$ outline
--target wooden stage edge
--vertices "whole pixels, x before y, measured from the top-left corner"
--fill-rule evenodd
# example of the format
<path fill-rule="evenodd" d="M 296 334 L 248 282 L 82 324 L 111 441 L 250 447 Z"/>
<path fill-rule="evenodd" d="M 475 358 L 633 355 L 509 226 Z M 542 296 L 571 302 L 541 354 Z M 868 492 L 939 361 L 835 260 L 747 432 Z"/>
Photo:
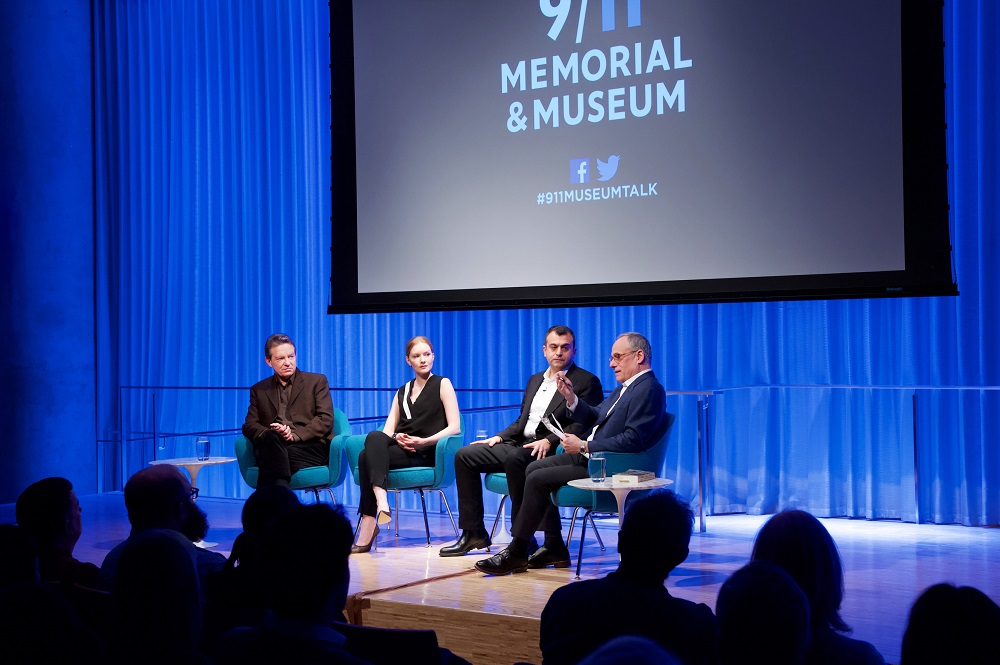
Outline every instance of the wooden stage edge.
<path fill-rule="evenodd" d="M 399 539 L 383 530 L 376 553 L 351 556 L 353 621 L 367 625 L 391 628 L 433 628 L 441 645 L 478 665 L 542 662 L 538 646 L 539 616 L 554 589 L 575 581 L 575 568 L 531 570 L 524 574 L 490 578 L 473 569 L 474 562 L 490 554 L 482 550 L 463 557 L 441 558 L 437 549 L 455 540 L 447 517 L 432 521 L 432 547 L 427 547 L 420 515 L 403 513 Z M 897 522 L 830 518 L 821 520 L 837 541 L 845 566 L 845 596 L 842 612 L 855 637 L 874 643 L 889 663 L 898 663 L 902 637 L 911 604 L 926 587 L 939 582 L 976 586 L 998 601 L 1000 591 L 1000 530 L 946 525 L 916 525 Z M 719 588 L 729 575 L 747 562 L 755 534 L 768 516 L 727 515 L 707 518 L 708 532 L 692 534 L 690 557 L 667 579 L 670 594 L 714 607 Z M 597 521 L 606 547 L 602 553 L 590 530 L 587 535 L 581 579 L 600 578 L 617 568 L 617 519 Z M 574 533 L 573 562 L 575 566 L 577 539 Z"/>
<path fill-rule="evenodd" d="M 534 570 L 505 577 L 487 577 L 474 569 L 474 562 L 490 554 L 480 550 L 463 557 L 441 558 L 437 550 L 456 539 L 447 515 L 430 515 L 431 544 L 428 548 L 422 516 L 418 511 L 393 512 L 401 530 L 397 538 L 393 528 L 383 527 L 376 551 L 350 557 L 352 612 L 356 620 L 370 626 L 435 629 L 440 644 L 477 665 L 542 662 L 538 647 L 539 616 L 553 590 L 574 581 L 575 568 Z M 1000 529 L 837 518 L 821 519 L 839 546 L 845 569 L 845 596 L 841 613 L 856 637 L 873 643 L 889 663 L 898 663 L 902 637 L 911 604 L 925 588 L 940 582 L 974 586 L 1000 603 Z M 670 594 L 714 607 L 718 591 L 727 577 L 747 562 L 755 535 L 768 516 L 728 515 L 707 517 L 707 533 L 693 533 L 688 559 L 671 574 L 666 584 Z M 121 492 L 80 497 L 84 531 L 75 551 L 76 558 L 100 565 L 108 551 L 128 535 L 129 526 Z M 219 542 L 218 550 L 227 556 L 241 528 L 240 515 L 244 500 L 200 497 L 197 504 L 208 514 L 211 526 L 207 539 Z M 617 519 L 597 520 L 607 550 L 602 552 L 588 529 L 581 578 L 600 578 L 617 568 Z M 0 522 L 14 523 L 14 505 L 0 505 Z M 575 565 L 579 530 L 570 549 Z M 346 513 L 355 520 L 356 508 L 345 507 Z M 503 545 L 492 547 L 495 554 Z"/>

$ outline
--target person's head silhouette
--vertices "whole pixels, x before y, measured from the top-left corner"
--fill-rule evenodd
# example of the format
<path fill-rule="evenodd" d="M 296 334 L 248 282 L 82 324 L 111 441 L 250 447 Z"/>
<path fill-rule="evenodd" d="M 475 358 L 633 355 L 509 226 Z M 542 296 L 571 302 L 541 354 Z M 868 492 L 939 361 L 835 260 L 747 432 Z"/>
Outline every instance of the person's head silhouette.
<path fill-rule="evenodd" d="M 670 490 L 658 489 L 627 503 L 618 542 L 618 549 L 621 556 L 620 572 L 630 576 L 664 580 L 670 572 L 687 558 L 694 519 L 690 505 Z"/>
<path fill-rule="evenodd" d="M 832 537 L 819 520 L 809 513 L 801 510 L 786 510 L 773 515 L 757 534 L 751 555 L 751 561 L 763 560 L 773 562 L 788 572 L 805 594 L 810 603 L 812 626 L 817 627 L 823 626 L 847 633 L 850 629 L 840 616 L 840 609 L 844 593 L 843 568 L 838 549 Z"/>

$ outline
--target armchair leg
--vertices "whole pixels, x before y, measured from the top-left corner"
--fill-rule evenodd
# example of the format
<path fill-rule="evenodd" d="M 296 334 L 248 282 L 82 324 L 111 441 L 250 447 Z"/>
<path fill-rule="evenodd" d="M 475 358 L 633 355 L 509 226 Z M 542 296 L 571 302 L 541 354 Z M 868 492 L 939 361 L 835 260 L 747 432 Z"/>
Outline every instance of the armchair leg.
<path fill-rule="evenodd" d="M 424 488 L 416 488 L 412 490 L 419 493 L 420 497 L 427 541 L 427 546 L 431 546 L 431 542 L 425 492 Z M 438 492 L 446 509 L 456 537 L 459 537 L 459 531 L 445 494 L 443 490 L 439 488 L 427 488 L 430 490 Z M 400 516 L 399 509 L 399 496 L 401 490 L 393 489 L 386 490 L 394 494 L 395 529 L 397 539 L 399 534 L 399 521 Z"/>
<path fill-rule="evenodd" d="M 330 494 L 331 501 L 334 505 L 338 505 L 334 494 L 332 488 L 328 487 L 324 489 L 328 492 L 329 496 Z M 317 498 L 318 500 L 318 495 Z"/>
<path fill-rule="evenodd" d="M 567 538 L 567 543 L 570 544 L 572 540 L 574 528 L 577 518 L 578 512 L 580 509 L 580 507 L 574 507 L 573 513 L 569 530 Z"/>
<path fill-rule="evenodd" d="M 427 541 L 427 547 L 431 547 L 431 542 L 430 538 L 429 527 L 426 504 L 425 494 L 423 489 L 417 489 L 420 497 Z"/>
<path fill-rule="evenodd" d="M 588 517 L 593 530 L 593 531 L 600 546 L 601 552 L 605 551 L 605 547 L 602 539 L 594 521 L 592 513 L 588 511 L 585 517 L 585 522 Z"/>
<path fill-rule="evenodd" d="M 504 505 L 508 498 L 506 494 L 502 496 L 494 523 L 490 533 L 491 542 L 495 537 L 501 519 L 504 517 Z M 487 549 L 488 553 L 490 550 L 488 547 Z"/>
<path fill-rule="evenodd" d="M 399 507 L 399 497 L 400 493 L 399 490 L 386 490 L 394 493 L 394 503 L 395 525 L 395 536 L 398 540 L 399 534 L 399 522 L 400 518 Z"/>
<path fill-rule="evenodd" d="M 591 515 L 591 511 L 587 510 L 584 515 L 580 533 L 580 541 L 578 553 L 576 573 L 576 579 L 580 579 L 580 574 L 586 530 L 586 523 L 588 518 L 590 518 L 593 525 L 593 521 Z"/>
<path fill-rule="evenodd" d="M 443 490 L 439 488 L 434 489 L 439 493 L 447 511 L 456 537 L 459 537 L 459 532 L 451 510 L 449 505 L 445 494 Z"/>

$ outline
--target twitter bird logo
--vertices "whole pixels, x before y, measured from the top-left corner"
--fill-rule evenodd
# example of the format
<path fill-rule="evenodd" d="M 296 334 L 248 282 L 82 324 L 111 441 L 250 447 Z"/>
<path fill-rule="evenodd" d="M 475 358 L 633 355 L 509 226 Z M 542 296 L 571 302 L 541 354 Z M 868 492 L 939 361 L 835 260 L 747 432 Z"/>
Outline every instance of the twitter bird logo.
<path fill-rule="evenodd" d="M 597 169 L 600 174 L 599 181 L 608 181 L 614 177 L 618 168 L 620 157 L 619 155 L 610 155 L 607 162 L 605 162 L 598 158 L 597 163 Z"/>

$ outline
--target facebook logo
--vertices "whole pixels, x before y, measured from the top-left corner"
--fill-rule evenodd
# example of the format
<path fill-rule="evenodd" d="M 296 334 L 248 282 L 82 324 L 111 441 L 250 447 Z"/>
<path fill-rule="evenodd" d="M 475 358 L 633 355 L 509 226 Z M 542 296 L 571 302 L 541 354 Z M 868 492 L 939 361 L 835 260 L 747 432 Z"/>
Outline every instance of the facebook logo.
<path fill-rule="evenodd" d="M 586 158 L 581 159 L 570 159 L 570 184 L 582 184 L 590 182 L 590 160 Z"/>
<path fill-rule="evenodd" d="M 602 0 L 602 29 L 604 32 L 616 30 L 615 19 L 615 8 L 616 0 Z M 629 28 L 641 26 L 641 15 L 640 0 L 627 0 L 627 24 Z"/>

